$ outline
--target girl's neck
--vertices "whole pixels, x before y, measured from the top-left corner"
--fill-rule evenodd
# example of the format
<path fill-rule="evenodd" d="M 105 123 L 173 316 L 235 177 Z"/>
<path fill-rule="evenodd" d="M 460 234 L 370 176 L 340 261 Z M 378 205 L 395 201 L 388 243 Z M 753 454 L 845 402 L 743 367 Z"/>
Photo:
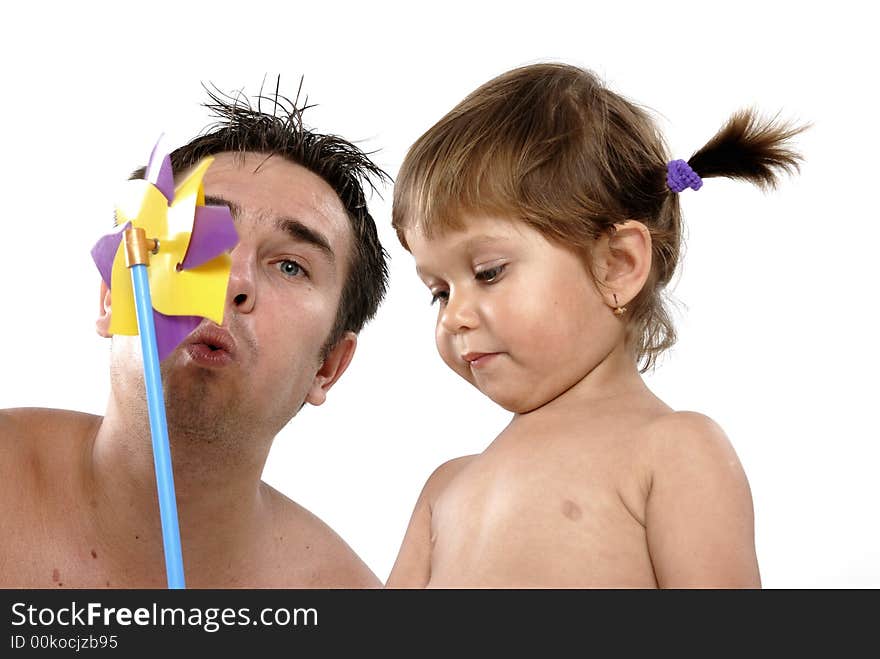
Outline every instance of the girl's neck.
<path fill-rule="evenodd" d="M 570 387 L 552 399 L 531 411 L 515 414 L 514 420 L 527 417 L 532 418 L 562 413 L 572 409 L 584 414 L 592 408 L 604 407 L 616 401 L 638 398 L 657 400 L 644 382 L 629 349 L 621 341 L 600 362 Z"/>

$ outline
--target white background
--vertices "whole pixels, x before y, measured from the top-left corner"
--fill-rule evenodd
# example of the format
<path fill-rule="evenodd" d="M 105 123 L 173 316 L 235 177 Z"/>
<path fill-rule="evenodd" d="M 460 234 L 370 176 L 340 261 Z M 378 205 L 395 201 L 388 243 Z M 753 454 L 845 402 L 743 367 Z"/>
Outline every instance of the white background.
<path fill-rule="evenodd" d="M 256 94 L 264 75 L 281 75 L 282 91 L 294 95 L 301 75 L 311 103 L 306 123 L 360 142 L 394 176 L 409 144 L 477 85 L 514 66 L 552 58 L 592 68 L 615 90 L 656 110 L 675 157 L 688 158 L 736 108 L 751 104 L 815 125 L 799 142 L 807 160 L 802 172 L 769 196 L 745 184 L 712 180 L 698 193 L 683 194 L 688 249 L 676 285 L 680 340 L 648 382 L 674 408 L 698 410 L 715 418 L 727 431 L 746 469 L 754 495 L 759 562 L 766 587 L 880 587 L 880 531 L 878 527 L 877 334 L 876 247 L 880 232 L 875 183 L 878 153 L 874 24 L 855 1 L 815 11 L 811 3 L 683 2 L 633 4 L 454 2 L 407 8 L 401 3 L 251 3 L 225 3 L 118 3 L 10 3 L 0 21 L 2 185 L 0 350 L 0 407 L 47 406 L 103 413 L 108 388 L 108 344 L 93 333 L 100 282 L 88 249 L 109 227 L 115 191 L 164 131 L 174 146 L 186 141 L 207 124 L 201 81 Z M 390 227 L 390 187 L 371 207 L 392 260 L 391 291 L 375 322 L 364 331 L 354 363 L 322 408 L 307 408 L 278 436 L 266 467 L 265 480 L 322 517 L 345 538 L 383 580 L 390 570 L 419 490 L 432 469 L 448 458 L 480 451 L 505 424 L 509 416 L 447 370 L 433 349 L 433 308 Z"/>

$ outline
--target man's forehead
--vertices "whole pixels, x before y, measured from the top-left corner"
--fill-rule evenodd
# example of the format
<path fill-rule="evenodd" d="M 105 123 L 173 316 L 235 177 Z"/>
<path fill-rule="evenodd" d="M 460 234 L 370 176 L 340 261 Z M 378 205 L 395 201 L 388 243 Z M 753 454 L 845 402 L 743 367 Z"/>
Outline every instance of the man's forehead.
<path fill-rule="evenodd" d="M 203 181 L 205 188 L 227 188 L 243 196 L 257 198 L 271 205 L 292 204 L 305 204 L 332 207 L 344 212 L 342 204 L 333 188 L 322 178 L 301 165 L 288 160 L 282 156 L 250 152 L 235 153 L 222 152 L 212 156 L 213 162 L 206 172 Z"/>
<path fill-rule="evenodd" d="M 349 231 L 348 217 L 340 199 L 329 184 L 313 172 L 280 156 L 249 152 L 239 153 L 224 152 L 214 155 L 214 161 L 205 174 L 203 182 L 206 197 L 223 200 L 231 208 L 238 219 L 278 224 L 277 218 L 291 218 L 322 231 L 334 241 L 345 240 Z"/>

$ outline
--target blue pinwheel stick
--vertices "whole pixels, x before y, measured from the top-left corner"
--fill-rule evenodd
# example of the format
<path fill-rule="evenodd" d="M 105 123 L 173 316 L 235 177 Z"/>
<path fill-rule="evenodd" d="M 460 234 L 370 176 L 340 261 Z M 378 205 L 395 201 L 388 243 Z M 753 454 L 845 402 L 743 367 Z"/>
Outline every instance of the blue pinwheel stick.
<path fill-rule="evenodd" d="M 151 296 L 147 272 L 149 253 L 157 253 L 160 246 L 157 240 L 147 238 L 143 228 L 131 228 L 124 231 L 126 263 L 131 273 L 139 334 L 141 341 L 146 392 L 159 503 L 168 589 L 185 589 L 185 580 L 173 474 L 165 411 L 164 396 L 160 370 Z"/>

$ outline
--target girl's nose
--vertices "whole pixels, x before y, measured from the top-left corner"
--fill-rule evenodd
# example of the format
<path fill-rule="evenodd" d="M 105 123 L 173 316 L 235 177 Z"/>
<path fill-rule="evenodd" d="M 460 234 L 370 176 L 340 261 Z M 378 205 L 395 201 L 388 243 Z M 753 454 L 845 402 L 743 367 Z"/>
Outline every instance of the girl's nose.
<path fill-rule="evenodd" d="M 454 293 L 450 291 L 440 317 L 440 323 L 444 330 L 450 333 L 457 333 L 476 328 L 479 322 L 473 298 L 462 291 Z"/>

